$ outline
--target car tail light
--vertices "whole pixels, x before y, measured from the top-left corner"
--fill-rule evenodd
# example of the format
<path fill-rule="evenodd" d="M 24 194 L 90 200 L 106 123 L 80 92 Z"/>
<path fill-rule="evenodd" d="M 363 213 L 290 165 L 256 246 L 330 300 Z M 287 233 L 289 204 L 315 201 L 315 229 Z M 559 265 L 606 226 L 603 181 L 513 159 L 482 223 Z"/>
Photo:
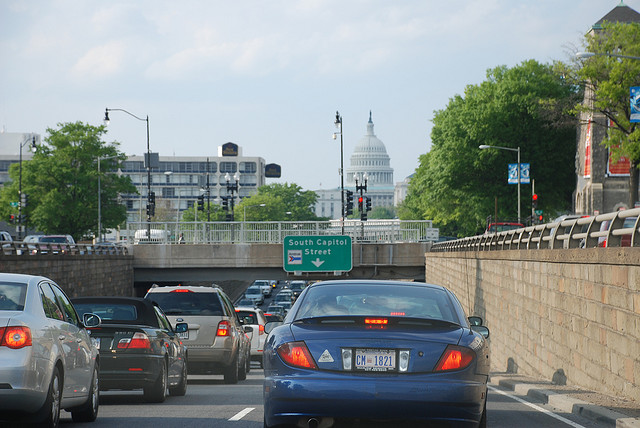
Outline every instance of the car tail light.
<path fill-rule="evenodd" d="M 219 336 L 229 336 L 230 334 L 230 325 L 229 321 L 224 320 L 219 322 L 216 335 Z"/>
<path fill-rule="evenodd" d="M 259 335 L 265 334 L 265 326 L 260 324 L 259 327 Z"/>
<path fill-rule="evenodd" d="M 316 364 L 305 343 L 301 341 L 299 342 L 291 342 L 280 345 L 277 349 L 278 354 L 286 364 L 297 367 L 317 369 Z"/>
<path fill-rule="evenodd" d="M 11 326 L 4 328 L 0 328 L 0 346 L 4 346 L 8 347 L 12 349 L 19 349 L 28 346 L 32 346 L 32 338 L 30 328 L 25 326 Z"/>
<path fill-rule="evenodd" d="M 191 293 L 194 291 L 187 289 L 174 289 L 176 290 L 172 290 L 171 293 L 181 292 L 183 293 L 187 292 L 185 293 Z"/>
<path fill-rule="evenodd" d="M 151 347 L 150 341 L 148 337 L 145 333 L 137 332 L 130 338 L 123 338 L 119 340 L 117 347 L 119 349 L 150 349 Z"/>
<path fill-rule="evenodd" d="M 449 345 L 445 350 L 434 370 L 435 372 L 443 371 L 458 370 L 463 369 L 469 366 L 475 358 L 475 354 L 471 349 L 453 345 Z"/>

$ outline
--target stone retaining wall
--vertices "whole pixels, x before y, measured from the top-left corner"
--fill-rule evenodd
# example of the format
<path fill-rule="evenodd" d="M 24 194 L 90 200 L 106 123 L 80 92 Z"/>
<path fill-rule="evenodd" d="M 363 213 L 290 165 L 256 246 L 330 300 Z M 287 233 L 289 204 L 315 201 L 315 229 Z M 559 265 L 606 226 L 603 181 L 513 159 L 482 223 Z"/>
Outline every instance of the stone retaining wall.
<path fill-rule="evenodd" d="M 468 314 L 482 316 L 491 332 L 492 367 L 493 371 L 519 373 L 577 386 L 638 401 L 640 394 L 640 248 L 562 250 L 426 253 L 425 281 L 448 287 L 456 294 Z"/>
<path fill-rule="evenodd" d="M 55 281 L 71 297 L 75 297 L 95 295 L 134 296 L 134 285 L 133 256 L 127 255 L 31 255 L 27 256 L 3 255 L 0 259 L 0 272 L 9 273 L 18 273 L 45 276 Z"/>

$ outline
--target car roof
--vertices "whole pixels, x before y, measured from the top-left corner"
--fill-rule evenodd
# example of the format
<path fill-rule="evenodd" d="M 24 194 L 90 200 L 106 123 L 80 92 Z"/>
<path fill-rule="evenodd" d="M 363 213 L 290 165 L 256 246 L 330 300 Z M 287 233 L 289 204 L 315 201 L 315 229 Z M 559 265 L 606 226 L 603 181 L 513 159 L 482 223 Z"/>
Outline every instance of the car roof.
<path fill-rule="evenodd" d="M 317 282 L 308 286 L 307 288 L 313 288 L 329 286 L 337 286 L 360 285 L 389 286 L 405 286 L 424 287 L 445 290 L 445 287 L 438 285 L 421 282 L 405 281 L 381 280 L 326 280 L 328 281 Z"/>
<path fill-rule="evenodd" d="M 193 292 L 213 293 L 217 293 L 222 290 L 217 286 L 185 286 L 181 285 L 175 286 L 163 286 L 155 284 L 148 290 L 148 293 L 163 292 L 170 292 L 176 290 L 182 289 L 189 290 Z"/>

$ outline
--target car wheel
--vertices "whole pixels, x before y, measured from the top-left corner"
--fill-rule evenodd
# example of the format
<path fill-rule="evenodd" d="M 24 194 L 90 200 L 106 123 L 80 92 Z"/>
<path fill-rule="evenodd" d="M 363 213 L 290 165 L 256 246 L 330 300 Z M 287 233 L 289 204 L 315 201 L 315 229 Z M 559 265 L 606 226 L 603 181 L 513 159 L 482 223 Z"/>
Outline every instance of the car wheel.
<path fill-rule="evenodd" d="M 251 369 L 251 360 L 250 355 L 248 352 L 245 358 L 246 368 L 246 373 L 249 373 Z"/>
<path fill-rule="evenodd" d="M 46 400 L 41 410 L 43 416 L 39 425 L 39 426 L 53 428 L 57 428 L 59 424 L 60 414 L 60 408 L 62 392 L 62 383 L 58 367 L 55 367 L 53 373 Z"/>
<path fill-rule="evenodd" d="M 167 371 L 166 362 L 164 362 L 160 365 L 161 369 L 161 372 L 157 380 L 150 385 L 144 388 L 144 399 L 149 402 L 160 403 L 165 401 L 167 396 L 167 392 L 168 376 Z"/>
<path fill-rule="evenodd" d="M 234 358 L 229 367 L 225 369 L 224 374 L 224 382 L 227 384 L 235 384 L 238 382 L 239 362 L 239 357 L 237 353 Z"/>
<path fill-rule="evenodd" d="M 182 396 L 186 395 L 187 387 L 187 361 L 185 358 L 183 365 L 183 367 L 180 382 L 174 387 L 170 387 L 169 390 L 170 395 L 175 396 Z"/>
<path fill-rule="evenodd" d="M 93 376 L 91 381 L 91 385 L 87 402 L 76 410 L 71 411 L 73 422 L 92 422 L 96 420 L 99 408 L 99 369 L 97 363 L 94 368 Z"/>
<path fill-rule="evenodd" d="M 246 363 L 247 359 L 246 358 L 246 353 L 243 359 L 239 364 L 239 371 L 238 376 L 239 380 L 246 380 L 247 376 Z"/>

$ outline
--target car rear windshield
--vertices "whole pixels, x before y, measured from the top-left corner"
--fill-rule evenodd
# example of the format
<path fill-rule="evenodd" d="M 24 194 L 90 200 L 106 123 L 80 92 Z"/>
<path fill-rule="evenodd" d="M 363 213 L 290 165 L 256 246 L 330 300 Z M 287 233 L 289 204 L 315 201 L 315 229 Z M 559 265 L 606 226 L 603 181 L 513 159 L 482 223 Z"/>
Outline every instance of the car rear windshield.
<path fill-rule="evenodd" d="M 138 319 L 138 311 L 135 305 L 129 304 L 107 303 L 100 302 L 92 303 L 76 303 L 74 305 L 81 317 L 86 313 L 92 313 L 98 315 L 104 321 L 133 321 Z"/>
<path fill-rule="evenodd" d="M 147 298 L 156 302 L 167 315 L 183 315 L 210 316 L 214 315 L 221 316 L 224 314 L 220 300 L 217 294 L 213 292 L 199 293 L 188 291 L 183 292 L 158 292 L 150 293 Z"/>
<path fill-rule="evenodd" d="M 47 243 L 68 243 L 68 241 L 66 237 L 42 237 L 41 239 L 40 237 L 40 242 Z"/>
<path fill-rule="evenodd" d="M 342 315 L 369 316 L 391 316 L 420 318 L 440 320 L 460 324 L 453 305 L 447 293 L 441 289 L 418 286 L 382 285 L 352 284 L 348 286 L 322 286 L 309 289 L 296 314 L 296 319 L 315 317 Z"/>
<path fill-rule="evenodd" d="M 255 325 L 259 324 L 258 318 L 256 313 L 251 311 L 236 311 L 238 316 L 243 322 L 245 324 L 251 324 Z"/>
<path fill-rule="evenodd" d="M 17 311 L 23 311 L 26 297 L 27 284 L 23 283 L 5 282 L 0 282 L 0 310 Z"/>
<path fill-rule="evenodd" d="M 246 294 L 261 294 L 262 292 L 260 288 L 258 287 L 252 286 L 247 289 Z"/>

